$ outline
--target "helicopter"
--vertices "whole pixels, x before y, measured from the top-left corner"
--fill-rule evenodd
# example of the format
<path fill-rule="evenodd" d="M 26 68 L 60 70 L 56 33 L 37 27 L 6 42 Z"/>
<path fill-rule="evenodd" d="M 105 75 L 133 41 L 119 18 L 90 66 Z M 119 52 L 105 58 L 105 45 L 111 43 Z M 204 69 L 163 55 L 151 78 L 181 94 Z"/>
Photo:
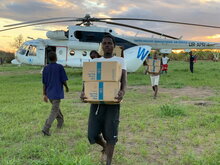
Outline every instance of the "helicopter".
<path fill-rule="evenodd" d="M 45 24 L 61 22 L 68 22 L 72 21 L 81 22 L 77 24 L 68 26 L 68 31 L 61 30 L 53 31 L 49 31 L 45 34 L 49 39 L 42 39 L 40 38 L 31 40 L 24 42 L 20 48 L 15 52 L 15 59 L 10 63 L 15 64 L 23 64 L 38 65 L 45 66 L 48 62 L 47 54 L 51 51 L 55 51 L 57 55 L 57 63 L 64 65 L 62 66 L 77 67 L 83 67 L 83 62 L 87 62 L 91 60 L 89 54 L 91 50 L 99 50 L 102 39 L 105 34 L 111 34 L 115 39 L 117 45 L 123 47 L 124 51 L 124 57 L 128 72 L 133 72 L 137 71 L 146 59 L 152 50 L 156 50 L 162 53 L 170 54 L 172 50 L 179 49 L 183 49 L 188 52 L 192 49 L 220 49 L 220 43 L 212 42 L 191 41 L 187 40 L 181 40 L 181 37 L 175 37 L 165 34 L 142 28 L 130 25 L 114 22 L 115 20 L 120 21 L 126 20 L 135 21 L 148 21 L 166 23 L 186 25 L 213 28 L 220 28 L 217 26 L 198 24 L 181 22 L 147 19 L 131 18 L 93 18 L 88 14 L 82 18 L 63 17 L 57 18 L 53 18 L 31 21 L 24 22 L 16 24 L 6 25 L 7 28 L 0 30 L 0 32 L 24 27 Z M 135 29 L 165 37 L 166 38 L 152 38 L 146 37 L 126 36 L 117 34 L 112 28 L 93 26 L 93 22 L 98 22 Z"/>

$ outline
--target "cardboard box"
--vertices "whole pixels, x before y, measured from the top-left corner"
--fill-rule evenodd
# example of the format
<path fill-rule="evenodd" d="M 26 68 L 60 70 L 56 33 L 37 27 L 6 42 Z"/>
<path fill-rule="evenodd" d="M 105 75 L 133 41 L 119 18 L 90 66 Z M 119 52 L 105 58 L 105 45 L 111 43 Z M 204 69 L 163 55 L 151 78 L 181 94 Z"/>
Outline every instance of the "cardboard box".
<path fill-rule="evenodd" d="M 116 45 L 113 51 L 113 55 L 116 56 L 121 57 L 122 53 L 122 49 L 120 48 L 121 47 Z M 102 44 L 100 44 L 98 51 L 98 52 L 102 57 L 104 54 L 102 47 Z"/>
<path fill-rule="evenodd" d="M 148 72 L 151 73 L 159 73 L 161 68 L 161 59 L 148 59 L 147 62 L 148 68 Z"/>
<path fill-rule="evenodd" d="M 117 62 L 84 62 L 83 65 L 83 81 L 120 81 L 122 72 L 121 65 Z"/>
<path fill-rule="evenodd" d="M 151 73 L 159 73 L 161 68 L 160 66 L 150 66 L 149 64 L 148 68 L 148 72 Z"/>
<path fill-rule="evenodd" d="M 151 66 L 157 66 L 157 67 L 161 66 L 161 59 L 148 59 L 147 62 L 148 65 Z"/>
<path fill-rule="evenodd" d="M 88 98 L 84 101 L 86 101 L 90 103 L 109 103 L 114 104 L 112 103 L 117 103 L 117 100 L 115 98 L 117 95 L 120 89 L 120 82 L 85 82 L 84 85 L 85 96 Z"/>

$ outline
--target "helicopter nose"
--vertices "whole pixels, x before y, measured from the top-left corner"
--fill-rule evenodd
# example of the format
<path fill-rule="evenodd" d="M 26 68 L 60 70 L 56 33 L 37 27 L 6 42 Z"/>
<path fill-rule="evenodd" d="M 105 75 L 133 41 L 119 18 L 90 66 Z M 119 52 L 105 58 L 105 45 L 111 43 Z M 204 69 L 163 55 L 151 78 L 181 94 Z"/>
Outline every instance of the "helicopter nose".
<path fill-rule="evenodd" d="M 15 53 L 15 59 L 19 62 L 20 62 L 19 58 L 19 54 L 17 53 Z"/>

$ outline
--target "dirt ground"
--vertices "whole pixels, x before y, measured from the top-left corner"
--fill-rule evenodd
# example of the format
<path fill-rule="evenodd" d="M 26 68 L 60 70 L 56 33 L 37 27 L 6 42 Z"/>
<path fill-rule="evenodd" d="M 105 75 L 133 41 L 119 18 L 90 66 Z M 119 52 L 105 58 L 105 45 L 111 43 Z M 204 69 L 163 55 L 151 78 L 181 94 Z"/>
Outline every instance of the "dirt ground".
<path fill-rule="evenodd" d="M 166 95 L 171 96 L 174 98 L 185 97 L 192 98 L 192 100 L 188 101 L 181 101 L 181 103 L 191 104 L 204 106 L 212 104 L 214 104 L 214 102 L 208 101 L 206 101 L 207 98 L 212 96 L 216 96 L 217 95 L 215 90 L 212 89 L 207 87 L 203 88 L 202 87 L 198 88 L 189 87 L 179 88 L 163 88 L 159 86 L 158 96 L 160 97 L 160 95 Z M 132 90 L 137 91 L 142 93 L 149 92 L 153 92 L 151 86 L 130 86 L 129 85 L 128 90 Z"/>

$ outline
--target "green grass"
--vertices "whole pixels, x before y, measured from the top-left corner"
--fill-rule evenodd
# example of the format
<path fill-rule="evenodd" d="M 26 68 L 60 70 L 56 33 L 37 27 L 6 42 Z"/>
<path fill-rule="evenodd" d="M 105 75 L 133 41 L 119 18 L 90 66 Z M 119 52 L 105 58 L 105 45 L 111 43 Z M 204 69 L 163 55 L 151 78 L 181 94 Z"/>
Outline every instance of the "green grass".
<path fill-rule="evenodd" d="M 177 105 L 173 105 L 165 104 L 161 106 L 160 107 L 160 115 L 163 116 L 173 117 L 178 116 L 185 116 L 185 113 L 183 108 L 181 107 L 183 106 L 178 107 Z"/>
<path fill-rule="evenodd" d="M 121 106 L 121 111 L 119 131 L 119 140 L 116 146 L 113 162 L 114 165 L 155 165 L 159 164 L 170 165 L 216 165 L 220 164 L 220 98 L 219 94 L 220 90 L 220 63 L 201 61 L 195 64 L 195 74 L 189 73 L 189 64 L 185 62 L 170 61 L 169 70 L 167 75 L 161 75 L 159 89 L 158 98 L 154 101 L 150 82 L 149 75 L 143 75 L 144 67 L 140 68 L 137 72 L 128 74 L 128 88 L 123 102 Z M 100 154 L 101 148 L 96 145 L 89 145 L 87 138 L 87 123 L 89 111 L 89 104 L 81 103 L 79 98 L 82 82 L 81 76 L 82 74 L 81 69 L 74 68 L 66 68 L 69 79 L 68 83 L 70 88 L 70 92 L 66 94 L 64 99 L 61 104 L 61 109 L 65 118 L 65 124 L 63 129 L 57 130 L 55 120 L 51 129 L 52 137 L 46 137 L 42 136 L 41 131 L 43 125 L 50 112 L 51 104 L 42 102 L 42 87 L 40 70 L 41 66 L 24 66 L 20 67 L 7 64 L 0 66 L 0 165 L 95 165 L 99 164 Z M 189 92 L 201 92 L 208 89 L 212 93 L 209 95 L 202 94 L 198 95 Z M 179 91 L 187 88 L 194 90 L 181 93 Z M 195 102 L 207 102 L 207 105 L 196 105 Z"/>

